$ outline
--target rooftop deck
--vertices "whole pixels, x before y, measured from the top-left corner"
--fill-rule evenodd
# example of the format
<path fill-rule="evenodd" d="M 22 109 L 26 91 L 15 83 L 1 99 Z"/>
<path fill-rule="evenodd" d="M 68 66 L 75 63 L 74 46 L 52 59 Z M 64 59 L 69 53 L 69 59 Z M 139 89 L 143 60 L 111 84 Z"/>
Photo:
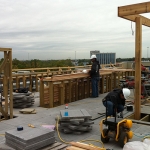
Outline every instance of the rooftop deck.
<path fill-rule="evenodd" d="M 34 93 L 33 93 L 35 97 L 35 103 L 33 107 L 31 108 L 35 108 L 35 109 L 37 113 L 35 114 L 23 114 L 18 111 L 21 109 L 14 109 L 14 116 L 18 116 L 16 118 L 2 121 L 0 123 L 0 134 L 5 134 L 5 131 L 7 131 L 11 129 L 16 129 L 18 125 L 19 126 L 23 126 L 24 128 L 28 127 L 28 124 L 32 124 L 36 127 L 40 126 L 44 124 L 53 125 L 55 125 L 55 120 L 56 116 L 60 114 L 60 110 L 66 109 L 64 105 L 52 108 L 45 108 L 39 107 L 39 101 L 40 101 L 38 92 Z M 102 104 L 102 99 L 106 94 L 107 93 L 103 94 L 102 94 L 97 98 L 91 99 L 93 98 L 88 98 L 81 100 L 69 103 L 69 110 L 85 109 L 92 117 L 94 123 L 92 126 L 92 130 L 89 132 L 79 135 L 69 134 L 65 134 L 60 132 L 61 138 L 65 141 L 69 142 L 74 141 L 78 141 L 82 140 L 91 139 L 100 140 L 101 133 L 100 132 L 100 128 L 99 124 L 101 119 L 105 116 L 101 117 L 98 113 L 103 113 L 105 112 L 105 108 Z M 130 141 L 140 141 L 145 135 L 150 134 L 149 132 L 150 130 L 150 126 L 141 124 L 133 123 L 132 131 L 134 132 L 134 136 L 133 137 Z M 106 144 L 104 144 L 105 148 L 113 149 L 116 150 L 120 150 L 122 149 L 115 140 L 110 140 L 110 142 Z M 0 135 L 0 148 L 2 149 L 6 149 L 13 150 L 13 148 L 8 147 L 5 143 L 5 136 Z M 125 109 L 124 113 L 124 117 L 128 116 L 134 112 L 129 112 Z M 146 111 L 146 108 L 149 108 L 149 106 L 142 106 L 141 111 L 142 112 Z M 57 142 L 61 142 L 56 132 L 55 134 Z M 101 147 L 101 144 L 97 143 L 94 142 L 93 144 L 98 146 Z M 133 95 L 133 91 L 131 90 L 131 91 Z M 132 99 L 133 98 L 129 99 L 132 100 Z"/>

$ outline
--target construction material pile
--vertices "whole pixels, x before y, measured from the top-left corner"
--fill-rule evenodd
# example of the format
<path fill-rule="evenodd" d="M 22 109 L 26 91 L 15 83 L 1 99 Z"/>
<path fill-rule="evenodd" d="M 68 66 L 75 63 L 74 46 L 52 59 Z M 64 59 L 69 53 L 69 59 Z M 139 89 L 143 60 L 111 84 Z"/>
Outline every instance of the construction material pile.
<path fill-rule="evenodd" d="M 51 144 L 55 143 L 54 130 L 47 129 L 42 127 L 34 127 L 34 128 L 26 126 L 22 126 L 24 127 L 17 127 L 17 129 L 13 129 L 6 132 L 5 131 L 6 144 L 11 147 L 18 150 L 32 150 L 41 149 L 41 148 Z M 20 129 L 22 130 L 17 130 Z"/>
<path fill-rule="evenodd" d="M 32 92 L 28 91 L 27 93 L 19 93 L 13 92 L 13 107 L 16 108 L 24 108 L 31 107 L 34 103 L 34 95 L 33 97 Z"/>
<path fill-rule="evenodd" d="M 59 127 L 59 131 L 66 133 L 78 134 L 82 134 L 82 133 L 91 131 L 92 129 L 92 124 L 94 124 L 94 122 L 90 121 L 91 116 L 92 117 L 85 109 L 77 110 L 72 110 L 64 109 L 66 110 L 61 110 L 60 112 Z"/>

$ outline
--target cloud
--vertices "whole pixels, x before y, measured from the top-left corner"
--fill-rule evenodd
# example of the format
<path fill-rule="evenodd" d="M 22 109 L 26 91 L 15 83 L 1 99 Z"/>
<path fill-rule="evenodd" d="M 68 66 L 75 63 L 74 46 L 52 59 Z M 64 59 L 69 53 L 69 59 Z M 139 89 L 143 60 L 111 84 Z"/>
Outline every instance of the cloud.
<path fill-rule="evenodd" d="M 132 29 L 135 34 L 135 24 L 128 21 L 117 16 L 118 6 L 122 6 L 132 4 L 129 0 L 124 1 L 116 0 L 111 1 L 99 0 L 47 0 L 29 0 L 31 1 L 23 0 L 0 0 L 0 21 L 0 43 L 1 43 L 0 47 L 8 47 L 12 48 L 13 52 L 13 58 L 22 59 L 26 59 L 30 56 L 30 59 L 60 59 L 75 58 L 75 51 L 77 59 L 88 58 L 91 50 L 98 50 L 101 52 L 116 52 L 116 56 L 123 58 L 134 57 L 135 45 L 135 35 L 132 35 Z M 143 27 L 143 56 L 147 57 L 146 56 L 147 52 L 146 48 L 149 46 L 149 40 L 150 31 L 148 27 Z M 140 0 L 135 0 L 134 3 L 138 3 L 145 2 Z M 145 15 L 149 18 L 149 13 Z"/>

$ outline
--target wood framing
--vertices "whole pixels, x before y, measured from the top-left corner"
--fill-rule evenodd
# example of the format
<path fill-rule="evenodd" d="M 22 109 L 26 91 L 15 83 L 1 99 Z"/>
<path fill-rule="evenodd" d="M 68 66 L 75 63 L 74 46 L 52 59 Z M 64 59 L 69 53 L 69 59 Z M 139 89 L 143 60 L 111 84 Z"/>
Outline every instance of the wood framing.
<path fill-rule="evenodd" d="M 2 78 L 3 84 L 3 89 L 1 93 L 4 96 L 5 100 L 4 107 L 2 104 L 2 100 L 0 100 L 0 111 L 5 119 L 11 118 L 9 119 L 13 118 L 13 98 L 12 94 L 13 90 L 12 83 L 12 49 L 10 48 L 0 48 L 0 52 L 4 52 L 4 59 L 1 65 L 0 66 L 0 78 Z M 9 90 L 9 94 L 8 93 Z M 9 97 L 7 96 L 9 95 Z"/>
<path fill-rule="evenodd" d="M 145 3 L 141 3 L 129 5 L 118 7 L 118 16 L 125 19 L 132 21 L 136 23 L 136 29 L 135 46 L 135 64 L 136 62 L 135 69 L 135 119 L 138 120 L 140 119 L 141 115 L 140 104 L 141 106 L 141 82 L 138 81 L 141 81 L 141 62 L 142 44 L 142 25 L 144 25 L 150 27 L 150 19 L 140 15 L 142 13 L 149 13 L 150 11 L 150 2 L 143 2 Z"/>

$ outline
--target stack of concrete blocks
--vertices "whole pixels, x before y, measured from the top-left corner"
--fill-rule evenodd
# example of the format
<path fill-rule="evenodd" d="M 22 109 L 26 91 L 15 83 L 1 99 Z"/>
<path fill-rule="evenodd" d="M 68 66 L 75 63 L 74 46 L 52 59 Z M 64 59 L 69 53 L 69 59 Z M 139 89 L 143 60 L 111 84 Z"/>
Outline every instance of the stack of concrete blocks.
<path fill-rule="evenodd" d="M 89 118 L 93 118 L 92 117 L 85 109 L 77 110 L 72 110 L 64 109 L 66 110 L 61 110 L 60 112 L 59 127 L 59 131 L 63 132 L 64 133 L 81 134 L 85 132 L 88 132 L 92 130 L 92 124 L 94 124 L 94 122 L 89 120 L 91 119 Z"/>
<path fill-rule="evenodd" d="M 28 91 L 28 93 L 15 93 L 14 91 L 13 96 L 13 107 L 16 108 L 23 108 L 32 107 L 30 106 L 34 105 L 34 96 L 31 94 L 33 93 Z"/>
<path fill-rule="evenodd" d="M 15 149 L 16 150 L 34 150 L 41 149 L 41 148 L 52 144 L 55 143 L 54 130 L 48 129 L 42 127 L 34 128 L 28 127 L 24 127 L 23 130 L 19 131 L 16 129 L 10 130 L 6 132 L 5 131 L 6 144 L 11 147 Z"/>

